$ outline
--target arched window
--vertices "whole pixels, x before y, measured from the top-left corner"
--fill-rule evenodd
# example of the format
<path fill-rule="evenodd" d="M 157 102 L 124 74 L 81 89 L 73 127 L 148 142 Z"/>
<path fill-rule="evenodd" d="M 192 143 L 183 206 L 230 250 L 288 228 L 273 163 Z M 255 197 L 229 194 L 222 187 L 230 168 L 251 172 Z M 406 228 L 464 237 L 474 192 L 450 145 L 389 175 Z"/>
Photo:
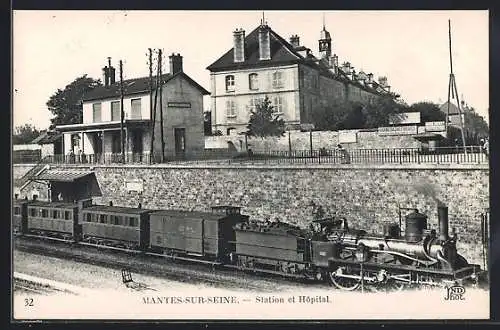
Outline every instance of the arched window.
<path fill-rule="evenodd" d="M 234 91 L 235 89 L 235 82 L 234 75 L 229 75 L 225 77 L 226 92 L 227 91 Z"/>
<path fill-rule="evenodd" d="M 258 82 L 258 75 L 257 73 L 253 73 L 249 75 L 249 89 L 252 90 L 257 90 L 259 89 Z"/>

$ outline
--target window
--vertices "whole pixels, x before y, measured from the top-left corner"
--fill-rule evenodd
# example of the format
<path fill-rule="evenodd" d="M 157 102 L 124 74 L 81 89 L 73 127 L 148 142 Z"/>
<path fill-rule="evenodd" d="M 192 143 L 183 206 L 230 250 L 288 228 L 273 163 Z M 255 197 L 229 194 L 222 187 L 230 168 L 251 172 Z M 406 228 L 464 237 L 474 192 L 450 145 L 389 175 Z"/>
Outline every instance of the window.
<path fill-rule="evenodd" d="M 142 118 L 141 113 L 141 99 L 139 98 L 135 99 L 132 99 L 131 102 L 131 119 L 140 119 Z"/>
<path fill-rule="evenodd" d="M 101 103 L 94 103 L 93 106 L 93 121 L 94 123 L 103 121 L 101 119 Z"/>
<path fill-rule="evenodd" d="M 59 215 L 59 211 L 57 210 L 53 210 L 52 213 L 52 218 L 56 219 L 60 217 Z"/>
<path fill-rule="evenodd" d="M 33 208 L 31 208 L 30 211 L 30 215 L 31 217 L 35 217 L 36 215 L 36 210 Z"/>
<path fill-rule="evenodd" d="M 41 214 L 43 218 L 47 218 L 49 217 L 49 213 L 47 209 L 42 209 L 41 212 Z"/>
<path fill-rule="evenodd" d="M 263 102 L 263 98 L 252 98 L 251 100 L 250 98 L 250 103 L 248 107 L 248 110 L 250 111 L 254 111 L 258 108 L 256 107 Z"/>
<path fill-rule="evenodd" d="M 254 73 L 253 73 L 249 75 L 249 89 L 252 90 L 257 90 L 259 89 L 258 82 L 258 74 Z"/>
<path fill-rule="evenodd" d="M 236 104 L 234 100 L 230 99 L 231 100 L 226 100 L 226 113 L 227 117 L 236 117 L 237 113 L 236 112 Z"/>
<path fill-rule="evenodd" d="M 99 222 L 102 223 L 106 223 L 107 219 L 107 216 L 103 214 L 100 214 L 99 217 Z"/>
<path fill-rule="evenodd" d="M 65 211 L 65 218 L 64 216 L 65 220 L 70 220 L 70 212 L 69 211 Z"/>
<path fill-rule="evenodd" d="M 229 75 L 225 77 L 226 91 L 234 91 L 235 89 L 235 79 L 233 75 Z"/>
<path fill-rule="evenodd" d="M 283 86 L 282 76 L 282 72 L 278 71 L 277 71 L 273 73 L 273 88 L 282 88 Z"/>
<path fill-rule="evenodd" d="M 136 227 L 138 223 L 139 222 L 135 219 L 137 218 L 131 217 L 129 217 L 129 226 L 134 227 Z"/>
<path fill-rule="evenodd" d="M 119 101 L 113 101 L 115 102 L 111 102 L 111 121 L 120 121 L 121 119 L 121 102 Z"/>
<path fill-rule="evenodd" d="M 91 214 L 87 214 L 86 217 L 86 221 L 88 222 L 92 222 L 92 215 Z"/>
<path fill-rule="evenodd" d="M 284 107 L 284 100 L 282 96 L 281 96 L 278 95 L 273 97 L 273 112 L 278 113 L 283 113 Z"/>
<path fill-rule="evenodd" d="M 160 235 L 156 236 L 156 243 L 157 245 L 161 245 L 162 243 L 162 237 L 163 236 Z"/>
<path fill-rule="evenodd" d="M 14 210 L 14 214 L 16 215 L 20 215 L 21 211 L 20 213 L 20 207 L 15 207 Z"/>

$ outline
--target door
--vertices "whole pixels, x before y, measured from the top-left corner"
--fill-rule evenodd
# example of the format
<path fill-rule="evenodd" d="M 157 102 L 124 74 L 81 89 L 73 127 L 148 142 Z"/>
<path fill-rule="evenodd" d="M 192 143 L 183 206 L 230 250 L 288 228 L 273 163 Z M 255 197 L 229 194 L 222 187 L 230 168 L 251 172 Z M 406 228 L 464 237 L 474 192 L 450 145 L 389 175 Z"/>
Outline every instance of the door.
<path fill-rule="evenodd" d="M 185 128 L 174 128 L 175 149 L 175 152 L 176 156 L 183 156 L 185 152 Z"/>

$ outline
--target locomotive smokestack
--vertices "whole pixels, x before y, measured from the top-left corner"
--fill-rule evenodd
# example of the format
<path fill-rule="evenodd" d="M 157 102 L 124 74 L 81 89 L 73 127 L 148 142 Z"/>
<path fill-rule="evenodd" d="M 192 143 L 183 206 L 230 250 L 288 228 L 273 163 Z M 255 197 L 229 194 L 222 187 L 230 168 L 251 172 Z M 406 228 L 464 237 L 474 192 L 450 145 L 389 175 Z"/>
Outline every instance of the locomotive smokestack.
<path fill-rule="evenodd" d="M 449 223 L 448 218 L 448 207 L 447 207 L 443 205 L 439 205 L 438 208 L 439 229 L 440 236 L 438 237 L 443 241 L 448 239 L 449 238 L 448 233 L 448 227 Z"/>

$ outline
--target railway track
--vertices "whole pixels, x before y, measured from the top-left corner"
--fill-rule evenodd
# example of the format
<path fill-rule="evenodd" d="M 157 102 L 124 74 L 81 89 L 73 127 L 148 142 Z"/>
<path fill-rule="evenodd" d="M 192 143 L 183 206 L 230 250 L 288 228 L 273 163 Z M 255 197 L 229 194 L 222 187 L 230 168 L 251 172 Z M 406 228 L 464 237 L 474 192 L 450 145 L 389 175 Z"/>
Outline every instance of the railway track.
<path fill-rule="evenodd" d="M 127 269 L 134 273 L 148 275 L 152 275 L 184 283 L 199 283 L 207 286 L 266 292 L 275 292 L 277 288 L 284 286 L 304 287 L 329 288 L 323 283 L 306 283 L 277 276 L 267 277 L 265 278 L 259 275 L 234 269 L 224 269 L 215 264 L 208 265 L 189 263 L 188 260 L 170 259 L 160 255 L 139 253 L 136 251 L 124 249 L 107 249 L 107 247 L 92 245 L 70 244 L 60 241 L 44 240 L 33 237 L 15 237 L 15 249 L 20 251 L 44 256 L 48 256 L 115 269 Z"/>
<path fill-rule="evenodd" d="M 66 290 L 61 290 L 47 285 L 26 280 L 17 278 L 14 278 L 13 284 L 14 288 L 14 291 L 26 292 L 26 293 L 42 295 L 47 295 L 59 293 L 63 292 L 68 293 Z"/>

